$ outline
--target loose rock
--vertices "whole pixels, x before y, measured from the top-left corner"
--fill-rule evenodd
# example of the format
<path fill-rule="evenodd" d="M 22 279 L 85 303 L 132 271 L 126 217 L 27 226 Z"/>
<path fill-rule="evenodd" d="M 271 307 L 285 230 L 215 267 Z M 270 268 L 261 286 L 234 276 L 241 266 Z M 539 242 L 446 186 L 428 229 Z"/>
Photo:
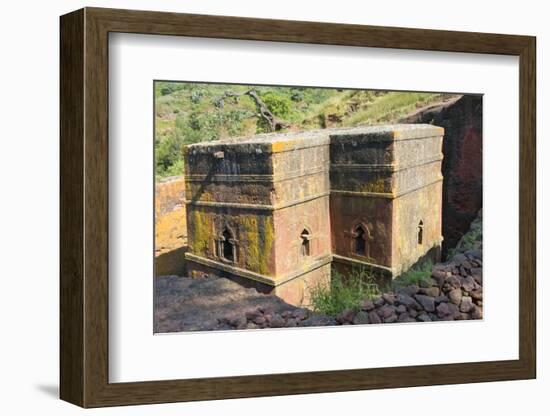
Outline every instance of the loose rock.
<path fill-rule="evenodd" d="M 384 318 L 384 323 L 395 323 L 397 320 L 397 315 L 395 314 L 393 314 L 388 317 Z"/>
<path fill-rule="evenodd" d="M 434 298 L 440 295 L 440 291 L 439 287 L 435 286 L 430 286 L 432 287 L 425 288 L 421 288 L 419 291 L 420 294 L 425 294 L 423 295 L 429 296 Z"/>
<path fill-rule="evenodd" d="M 382 321 L 379 316 L 375 311 L 371 311 L 368 315 L 369 315 L 369 320 L 371 324 L 378 324 L 382 323 Z"/>
<path fill-rule="evenodd" d="M 471 312 L 471 318 L 474 319 L 482 319 L 483 317 L 483 313 L 482 309 L 478 306 L 477 305 L 473 305 Z"/>
<path fill-rule="evenodd" d="M 439 318 L 446 316 L 450 314 L 449 304 L 447 303 L 441 303 L 436 307 L 438 317 L 441 317 Z"/>
<path fill-rule="evenodd" d="M 424 313 L 421 314 L 416 317 L 417 322 L 418 321 L 425 322 L 431 322 L 431 320 L 432 320 L 428 314 Z"/>
<path fill-rule="evenodd" d="M 342 312 L 336 316 L 336 321 L 341 324 L 348 324 L 352 322 L 355 316 L 356 312 L 352 309 L 347 309 Z"/>
<path fill-rule="evenodd" d="M 363 311 L 359 311 L 355 316 L 353 320 L 353 324 L 356 325 L 370 324 L 369 314 L 367 312 Z"/>
<path fill-rule="evenodd" d="M 462 283 L 462 287 L 466 292 L 470 292 L 473 291 L 476 284 L 475 281 L 472 276 L 467 276 L 463 278 Z"/>
<path fill-rule="evenodd" d="M 435 302 L 434 298 L 429 296 L 418 294 L 415 297 L 425 311 L 430 312 L 431 312 L 435 311 Z"/>
<path fill-rule="evenodd" d="M 384 319 L 388 318 L 389 317 L 395 313 L 395 307 L 391 305 L 385 305 L 378 309 L 377 308 L 377 312 L 380 317 Z"/>
<path fill-rule="evenodd" d="M 472 302 L 472 298 L 467 296 L 463 296 L 459 307 L 461 313 L 462 312 L 470 312 L 473 306 L 474 306 Z"/>
<path fill-rule="evenodd" d="M 448 297 L 451 302 L 456 305 L 459 305 L 462 299 L 462 292 L 459 288 L 451 290 L 448 294 Z"/>
<path fill-rule="evenodd" d="M 361 309 L 365 311 L 370 311 L 374 309 L 375 307 L 373 301 L 369 299 L 364 299 L 366 300 L 363 300 L 361 305 Z"/>

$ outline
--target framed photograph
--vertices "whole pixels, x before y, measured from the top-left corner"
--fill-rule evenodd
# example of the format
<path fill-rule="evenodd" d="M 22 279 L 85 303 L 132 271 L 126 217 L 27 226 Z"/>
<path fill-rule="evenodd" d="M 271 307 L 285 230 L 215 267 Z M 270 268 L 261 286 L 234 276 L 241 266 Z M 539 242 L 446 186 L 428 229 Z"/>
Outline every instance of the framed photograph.
<path fill-rule="evenodd" d="M 61 191 L 60 346 L 61 399 L 85 407 L 93 407 L 524 379 L 536 378 L 535 213 L 535 37 L 93 8 L 84 8 L 61 17 Z"/>

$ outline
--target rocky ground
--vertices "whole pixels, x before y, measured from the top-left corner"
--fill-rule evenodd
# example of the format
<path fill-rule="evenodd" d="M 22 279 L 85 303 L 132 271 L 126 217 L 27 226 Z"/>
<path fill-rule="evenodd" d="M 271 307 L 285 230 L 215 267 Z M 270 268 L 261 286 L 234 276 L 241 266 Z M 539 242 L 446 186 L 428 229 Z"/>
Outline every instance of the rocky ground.
<path fill-rule="evenodd" d="M 471 250 L 467 252 L 455 255 L 451 261 L 434 266 L 431 278 L 416 284 L 396 288 L 395 290 L 384 293 L 376 299 L 365 299 L 359 311 L 350 309 L 343 312 L 336 317 L 337 322 L 341 324 L 373 324 L 403 322 L 422 322 L 479 319 L 483 318 L 482 299 L 482 262 L 480 250 Z"/>
<path fill-rule="evenodd" d="M 160 276 L 155 281 L 155 301 L 154 332 L 169 332 L 238 329 L 246 329 L 262 327 L 273 327 L 296 326 L 299 322 L 300 326 L 325 325 L 335 324 L 333 319 L 309 312 L 305 309 L 295 307 L 286 303 L 276 296 L 262 294 L 251 288 L 247 289 L 228 279 L 218 278 L 193 279 L 179 276 Z"/>
<path fill-rule="evenodd" d="M 272 295 L 264 295 L 251 288 L 247 289 L 227 279 L 219 278 L 193 279 L 176 276 L 163 276 L 156 279 L 155 290 L 155 332 L 168 332 L 214 330 L 294 327 L 418 322 L 481 319 L 483 315 L 482 271 L 482 250 L 472 249 L 457 254 L 448 262 L 435 265 L 430 278 L 414 284 L 396 288 L 374 299 L 365 299 L 359 309 L 347 309 L 335 317 L 315 313 L 304 308 L 297 308 Z"/>

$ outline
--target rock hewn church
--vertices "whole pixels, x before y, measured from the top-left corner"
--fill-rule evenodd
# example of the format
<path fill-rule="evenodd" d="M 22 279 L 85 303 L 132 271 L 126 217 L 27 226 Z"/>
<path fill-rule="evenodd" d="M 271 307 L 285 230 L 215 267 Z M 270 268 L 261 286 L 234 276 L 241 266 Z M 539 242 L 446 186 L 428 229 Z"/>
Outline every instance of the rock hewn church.
<path fill-rule="evenodd" d="M 273 293 L 294 305 L 308 304 L 310 288 L 329 281 L 332 267 L 345 273 L 355 267 L 366 267 L 380 276 L 395 277 L 423 258 L 439 259 L 442 240 L 441 221 L 442 199 L 442 128 L 420 124 L 396 125 L 261 135 L 193 144 L 185 147 L 185 195 L 189 248 L 186 257 L 187 272 L 191 277 L 215 276 L 226 277 L 268 293 Z"/>

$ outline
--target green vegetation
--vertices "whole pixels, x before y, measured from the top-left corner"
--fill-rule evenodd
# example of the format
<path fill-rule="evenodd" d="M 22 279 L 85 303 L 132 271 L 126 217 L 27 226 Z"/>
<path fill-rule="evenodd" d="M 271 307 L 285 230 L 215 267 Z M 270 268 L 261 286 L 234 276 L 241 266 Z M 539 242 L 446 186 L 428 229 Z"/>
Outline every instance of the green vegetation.
<path fill-rule="evenodd" d="M 428 281 L 431 277 L 432 270 L 434 265 L 432 259 L 424 261 L 398 276 L 393 282 L 393 287 L 402 287 L 417 284 L 419 284 L 423 281 Z"/>
<path fill-rule="evenodd" d="M 380 295 L 379 288 L 375 281 L 374 275 L 366 269 L 362 268 L 358 269 L 354 269 L 349 276 L 345 276 L 332 269 L 331 281 L 329 285 L 324 285 L 320 284 L 311 289 L 311 308 L 317 312 L 329 315 L 334 316 L 347 309 L 359 310 L 362 301 L 368 298 L 374 298 Z"/>
<path fill-rule="evenodd" d="M 471 223 L 470 228 L 461 238 L 458 242 L 455 248 L 449 250 L 447 256 L 447 260 L 451 260 L 456 254 L 465 252 L 466 251 L 474 249 L 480 249 L 482 242 L 482 221 L 481 210 L 475 220 Z"/>
<path fill-rule="evenodd" d="M 333 89 L 323 88 L 281 87 L 177 82 L 155 82 L 155 136 L 156 170 L 157 179 L 183 173 L 182 147 L 187 144 L 230 137 L 247 136 L 271 131 L 271 125 L 260 115 L 260 104 L 246 92 L 254 91 L 265 106 L 273 115 L 285 123 L 285 130 L 304 130 L 344 126 L 368 125 L 395 122 L 415 109 L 442 99 L 442 94 Z"/>
<path fill-rule="evenodd" d="M 396 121 L 417 109 L 430 103 L 436 98 L 440 98 L 439 94 L 423 93 L 389 92 L 378 96 L 376 100 L 370 105 L 364 106 L 362 110 L 356 112 L 346 119 L 344 125 L 349 126 L 368 124 L 392 123 Z"/>

